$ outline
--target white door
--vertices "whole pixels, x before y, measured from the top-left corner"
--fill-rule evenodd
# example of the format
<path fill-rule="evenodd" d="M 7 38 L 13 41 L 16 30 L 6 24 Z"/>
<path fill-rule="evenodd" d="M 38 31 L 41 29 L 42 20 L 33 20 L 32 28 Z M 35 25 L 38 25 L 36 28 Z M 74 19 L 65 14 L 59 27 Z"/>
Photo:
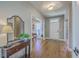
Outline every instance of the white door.
<path fill-rule="evenodd" d="M 49 22 L 50 26 L 50 30 L 49 37 L 52 39 L 59 39 L 59 19 L 54 19 L 56 20 L 50 20 L 50 24 Z"/>

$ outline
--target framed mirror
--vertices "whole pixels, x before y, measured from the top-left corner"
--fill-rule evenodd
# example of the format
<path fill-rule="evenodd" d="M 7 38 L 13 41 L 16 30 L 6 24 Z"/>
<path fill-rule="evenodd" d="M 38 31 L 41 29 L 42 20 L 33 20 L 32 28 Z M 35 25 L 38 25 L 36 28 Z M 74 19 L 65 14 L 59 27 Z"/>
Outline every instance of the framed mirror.
<path fill-rule="evenodd" d="M 7 24 L 11 26 L 13 30 L 13 33 L 9 33 L 7 34 L 8 40 L 8 42 L 16 41 L 18 38 L 17 38 L 19 34 L 24 33 L 24 21 L 18 16 L 13 16 L 9 18 L 7 18 Z"/>

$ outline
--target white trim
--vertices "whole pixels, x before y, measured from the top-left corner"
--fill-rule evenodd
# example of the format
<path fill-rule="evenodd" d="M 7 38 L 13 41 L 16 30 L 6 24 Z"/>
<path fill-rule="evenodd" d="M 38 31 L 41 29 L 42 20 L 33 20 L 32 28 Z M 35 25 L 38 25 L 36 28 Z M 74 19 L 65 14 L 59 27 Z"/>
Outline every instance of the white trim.
<path fill-rule="evenodd" d="M 32 52 L 32 18 L 33 16 L 31 14 L 31 43 L 30 41 L 31 45 L 31 49 L 30 49 Z"/>
<path fill-rule="evenodd" d="M 65 42 L 67 40 L 61 39 L 54 39 L 47 37 L 44 39 L 48 39 L 51 40 L 49 39 L 55 40 L 64 41 Z"/>
<path fill-rule="evenodd" d="M 41 39 L 45 40 L 45 20 L 43 18 L 42 22 L 43 26 L 42 24 L 43 30 L 43 38 Z M 32 50 L 32 20 L 34 16 L 34 18 L 36 17 L 31 14 L 31 52 Z"/>
<path fill-rule="evenodd" d="M 42 20 L 43 28 L 43 38 L 41 39 L 45 40 L 45 19 Z"/>

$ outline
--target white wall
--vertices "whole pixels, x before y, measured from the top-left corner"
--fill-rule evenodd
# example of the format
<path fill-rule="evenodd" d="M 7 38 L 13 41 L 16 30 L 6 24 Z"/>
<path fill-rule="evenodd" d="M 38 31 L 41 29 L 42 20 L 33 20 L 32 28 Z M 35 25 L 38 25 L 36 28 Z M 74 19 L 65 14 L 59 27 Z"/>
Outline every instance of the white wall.
<path fill-rule="evenodd" d="M 72 44 L 73 49 L 74 50 L 75 46 L 79 51 L 79 2 L 78 1 L 76 2 L 72 2 L 72 35 L 73 43 L 72 41 L 73 46 Z M 73 54 L 72 52 L 73 57 L 77 58 L 75 57 L 79 58 L 79 54 L 77 57 L 74 52 L 73 50 Z"/>

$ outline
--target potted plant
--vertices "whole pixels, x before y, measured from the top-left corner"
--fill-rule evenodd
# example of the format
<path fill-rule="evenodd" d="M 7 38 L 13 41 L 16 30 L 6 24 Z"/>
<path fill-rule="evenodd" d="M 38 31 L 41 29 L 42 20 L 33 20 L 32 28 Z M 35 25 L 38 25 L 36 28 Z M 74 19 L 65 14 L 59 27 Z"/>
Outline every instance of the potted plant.
<path fill-rule="evenodd" d="M 30 35 L 26 33 L 23 33 L 21 34 L 17 37 L 23 41 L 28 41 L 26 40 L 30 39 Z"/>

